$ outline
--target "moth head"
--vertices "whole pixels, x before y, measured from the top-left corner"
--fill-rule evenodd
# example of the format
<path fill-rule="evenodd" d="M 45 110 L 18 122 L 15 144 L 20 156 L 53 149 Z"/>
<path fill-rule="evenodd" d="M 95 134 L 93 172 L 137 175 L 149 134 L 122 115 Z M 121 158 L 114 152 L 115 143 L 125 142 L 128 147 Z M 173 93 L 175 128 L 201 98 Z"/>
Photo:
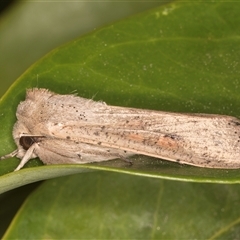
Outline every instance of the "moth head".
<path fill-rule="evenodd" d="M 19 140 L 19 143 L 23 149 L 27 151 L 35 142 L 35 141 L 34 137 L 30 136 L 21 136 Z"/>
<path fill-rule="evenodd" d="M 15 155 L 19 158 L 23 158 L 27 152 L 30 147 L 36 142 L 34 138 L 25 125 L 21 122 L 17 121 L 14 126 L 13 131 L 13 137 L 18 149 L 17 150 L 17 155 Z M 31 158 L 33 158 L 37 157 L 37 156 L 33 151 Z"/>

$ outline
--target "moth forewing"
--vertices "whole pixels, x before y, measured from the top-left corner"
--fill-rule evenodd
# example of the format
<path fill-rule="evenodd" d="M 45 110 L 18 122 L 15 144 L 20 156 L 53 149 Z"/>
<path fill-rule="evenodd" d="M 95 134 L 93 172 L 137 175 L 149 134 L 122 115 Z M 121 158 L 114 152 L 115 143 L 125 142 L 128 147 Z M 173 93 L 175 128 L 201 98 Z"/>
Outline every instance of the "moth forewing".
<path fill-rule="evenodd" d="M 119 157 L 124 159 L 134 154 L 141 154 L 201 167 L 218 168 L 240 168 L 240 145 L 239 140 L 240 132 L 239 128 L 240 122 L 237 118 L 227 116 L 206 114 L 191 114 L 173 113 L 121 107 L 109 106 L 102 102 L 98 102 L 71 95 L 59 95 L 44 89 L 32 89 L 27 91 L 26 100 L 20 103 L 17 110 L 17 120 L 13 132 L 14 139 L 18 147 L 17 157 L 22 158 L 22 163 L 17 167 L 17 171 L 30 159 L 37 156 L 46 164 L 73 163 L 84 163 L 114 159 Z"/>
<path fill-rule="evenodd" d="M 71 136 L 71 140 L 79 140 L 86 143 L 93 144 L 106 147 L 117 148 L 136 153 L 165 159 L 197 166 L 219 168 L 236 168 L 240 167 L 239 156 L 239 136 L 240 136 L 238 127 L 239 121 L 235 118 L 226 116 L 198 114 L 180 114 L 161 112 L 154 112 L 152 115 L 146 114 L 145 110 L 140 110 L 136 109 L 133 115 L 133 109 L 128 110 L 132 113 L 127 115 L 125 108 L 125 117 L 118 116 L 118 122 L 111 122 L 112 114 L 105 116 L 108 122 L 99 124 L 87 124 L 87 127 L 80 125 L 76 122 L 68 126 L 63 123 L 64 127 L 56 125 L 54 131 L 57 137 L 63 138 L 65 136 L 70 136 L 71 129 L 76 125 L 76 131 Z M 151 120 L 154 115 L 154 121 Z"/>

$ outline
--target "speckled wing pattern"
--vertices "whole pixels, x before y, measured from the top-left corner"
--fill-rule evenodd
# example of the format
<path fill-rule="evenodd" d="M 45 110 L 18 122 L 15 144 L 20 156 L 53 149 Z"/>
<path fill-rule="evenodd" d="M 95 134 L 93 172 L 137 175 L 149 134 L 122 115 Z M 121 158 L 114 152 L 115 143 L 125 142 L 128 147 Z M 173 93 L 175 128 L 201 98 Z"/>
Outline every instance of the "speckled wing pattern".
<path fill-rule="evenodd" d="M 35 89 L 27 90 L 26 100 L 19 104 L 16 115 L 18 119 L 14 127 L 13 135 L 18 148 L 15 155 L 20 158 L 24 159 L 19 169 L 31 158 L 38 157 L 46 164 L 73 163 L 84 163 L 121 158 L 125 159 L 134 154 L 141 154 L 172 161 L 201 167 L 218 168 L 240 168 L 240 121 L 236 118 L 228 116 L 207 114 L 184 114 L 111 106 L 107 105 L 103 102 L 98 102 L 73 95 L 62 95 L 53 93 L 46 89 Z"/>

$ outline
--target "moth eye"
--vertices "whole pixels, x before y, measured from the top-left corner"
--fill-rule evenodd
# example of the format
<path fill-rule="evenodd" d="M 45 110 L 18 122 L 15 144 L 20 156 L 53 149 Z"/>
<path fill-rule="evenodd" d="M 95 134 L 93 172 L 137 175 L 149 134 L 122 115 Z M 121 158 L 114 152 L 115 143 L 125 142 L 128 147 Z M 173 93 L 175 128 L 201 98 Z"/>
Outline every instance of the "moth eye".
<path fill-rule="evenodd" d="M 21 136 L 19 142 L 21 146 L 22 146 L 24 150 L 28 150 L 33 143 L 35 143 L 34 138 L 27 136 L 23 136 L 22 138 Z"/>

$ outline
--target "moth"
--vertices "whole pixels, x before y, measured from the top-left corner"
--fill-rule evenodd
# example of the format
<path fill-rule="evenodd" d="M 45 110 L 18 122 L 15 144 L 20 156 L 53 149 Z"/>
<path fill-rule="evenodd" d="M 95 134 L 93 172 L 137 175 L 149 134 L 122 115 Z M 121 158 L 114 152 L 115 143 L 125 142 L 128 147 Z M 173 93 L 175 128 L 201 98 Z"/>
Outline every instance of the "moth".
<path fill-rule="evenodd" d="M 79 164 L 104 161 L 119 158 L 126 159 L 135 154 L 140 154 L 176 162 L 200 167 L 233 169 L 240 168 L 240 122 L 237 118 L 229 116 L 208 114 L 189 114 L 165 112 L 114 106 L 110 106 L 103 102 L 99 102 L 72 95 L 62 95 L 54 93 L 46 89 L 39 89 L 35 88 L 27 90 L 25 101 L 19 104 L 16 112 L 17 120 L 13 129 L 13 137 L 18 149 L 0 159 L 16 156 L 22 160 L 15 171 L 21 169 L 30 159 L 38 157 L 45 164 Z"/>

